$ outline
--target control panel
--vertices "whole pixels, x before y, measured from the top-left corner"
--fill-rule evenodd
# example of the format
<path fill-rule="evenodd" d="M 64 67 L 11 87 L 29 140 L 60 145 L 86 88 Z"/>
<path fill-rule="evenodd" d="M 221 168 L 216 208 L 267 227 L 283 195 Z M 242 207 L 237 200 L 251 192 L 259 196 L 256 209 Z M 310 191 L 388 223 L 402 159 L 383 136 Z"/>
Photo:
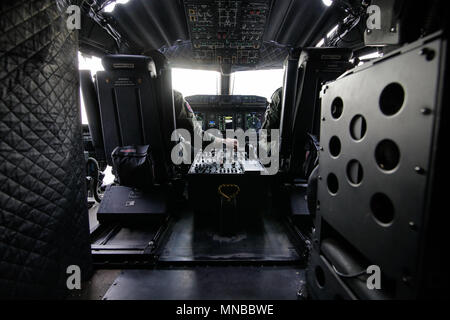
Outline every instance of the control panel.
<path fill-rule="evenodd" d="M 205 152 L 199 152 L 196 156 L 192 165 L 189 171 L 189 174 L 208 174 L 231 175 L 256 174 L 261 174 L 265 169 L 257 159 L 249 159 L 244 151 L 239 151 L 232 153 L 227 150 L 217 150 L 219 151 Z"/>
<path fill-rule="evenodd" d="M 198 95 L 185 98 L 192 107 L 196 115 L 197 121 L 201 122 L 203 130 L 214 128 L 221 131 L 241 129 L 243 130 L 254 129 L 258 132 L 263 122 L 266 108 L 268 103 L 266 98 L 257 96 L 238 96 L 216 95 Z"/>
<path fill-rule="evenodd" d="M 211 1 L 203 0 L 200 1 L 188 0 L 184 2 L 185 4 L 185 9 L 194 55 L 194 59 L 203 64 L 213 64 L 254 65 L 258 62 L 259 56 L 259 50 L 262 44 L 263 35 L 270 9 L 270 0 L 233 1 L 227 0 L 215 0 Z"/>

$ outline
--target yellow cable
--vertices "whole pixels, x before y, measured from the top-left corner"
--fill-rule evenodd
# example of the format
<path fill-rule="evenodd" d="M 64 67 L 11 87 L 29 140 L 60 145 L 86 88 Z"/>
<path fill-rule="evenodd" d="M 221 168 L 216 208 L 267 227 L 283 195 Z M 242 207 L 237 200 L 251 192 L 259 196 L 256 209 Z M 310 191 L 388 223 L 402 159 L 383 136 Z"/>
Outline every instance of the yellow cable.
<path fill-rule="evenodd" d="M 229 202 L 239 194 L 240 190 L 239 186 L 234 184 L 223 184 L 218 187 L 218 193 L 222 196 Z M 225 194 L 222 190 L 222 188 L 235 188 L 235 192 L 230 195 Z"/>

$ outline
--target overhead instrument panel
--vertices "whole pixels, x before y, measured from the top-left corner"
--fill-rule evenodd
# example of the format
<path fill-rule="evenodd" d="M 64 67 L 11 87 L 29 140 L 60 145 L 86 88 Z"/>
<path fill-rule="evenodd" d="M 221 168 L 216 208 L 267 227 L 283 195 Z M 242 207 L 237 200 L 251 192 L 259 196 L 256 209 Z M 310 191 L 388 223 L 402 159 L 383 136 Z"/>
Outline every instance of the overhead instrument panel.
<path fill-rule="evenodd" d="M 186 0 L 185 3 L 185 8 L 194 55 L 194 60 L 201 64 L 238 65 L 251 66 L 257 64 L 259 57 L 259 50 L 262 44 L 262 40 L 267 18 L 269 14 L 270 4 L 270 0 L 232 1 L 223 1 L 219 0 L 205 1 Z"/>

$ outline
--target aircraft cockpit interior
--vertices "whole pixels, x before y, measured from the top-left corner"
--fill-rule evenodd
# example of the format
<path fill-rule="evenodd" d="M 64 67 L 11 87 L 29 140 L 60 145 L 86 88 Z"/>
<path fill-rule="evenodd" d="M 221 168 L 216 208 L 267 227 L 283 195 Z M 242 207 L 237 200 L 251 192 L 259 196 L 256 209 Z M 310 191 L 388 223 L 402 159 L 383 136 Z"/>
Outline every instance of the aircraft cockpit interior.
<path fill-rule="evenodd" d="M 111 300 L 301 300 L 403 300 L 448 298 L 449 279 L 444 262 L 449 218 L 444 209 L 449 171 L 445 155 L 445 138 L 448 128 L 448 30 L 445 1 L 361 0 L 54 0 L 6 1 L 0 4 L 1 32 L 0 79 L 0 298 Z M 237 311 L 219 309 L 227 315 Z"/>

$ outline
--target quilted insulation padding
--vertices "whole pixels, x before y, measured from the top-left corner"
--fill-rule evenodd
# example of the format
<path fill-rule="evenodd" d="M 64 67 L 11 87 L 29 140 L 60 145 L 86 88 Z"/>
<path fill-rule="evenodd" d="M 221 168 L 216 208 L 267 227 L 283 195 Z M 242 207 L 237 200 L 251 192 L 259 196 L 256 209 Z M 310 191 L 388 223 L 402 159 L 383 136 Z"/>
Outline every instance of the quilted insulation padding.
<path fill-rule="evenodd" d="M 77 66 L 77 54 L 78 40 L 76 32 L 70 32 L 66 26 L 65 3 L 52 0 L 34 0 L 8 1 L 3 0 L 0 4 L 0 206 L 0 298 L 52 298 L 63 297 L 66 293 L 67 265 L 79 265 L 83 277 L 89 276 L 91 268 L 88 219 L 79 99 L 79 84 Z"/>

